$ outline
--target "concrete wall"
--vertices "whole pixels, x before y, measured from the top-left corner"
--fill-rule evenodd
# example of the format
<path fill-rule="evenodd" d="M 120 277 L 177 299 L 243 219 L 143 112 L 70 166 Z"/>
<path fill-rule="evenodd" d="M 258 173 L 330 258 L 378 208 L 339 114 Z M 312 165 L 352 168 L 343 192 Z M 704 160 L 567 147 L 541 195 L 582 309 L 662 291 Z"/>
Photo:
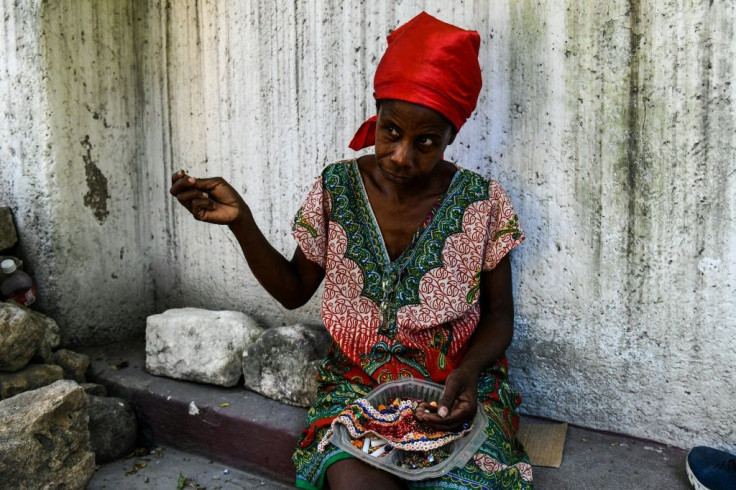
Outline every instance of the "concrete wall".
<path fill-rule="evenodd" d="M 734 92 L 734 5 L 729 2 L 607 2 L 535 1 L 217 2 L 213 0 L 132 1 L 48 2 L 45 8 L 5 5 L 4 48 L 26 39 L 24 58 L 5 48 L 2 65 L 36 81 L 37 90 L 26 89 L 38 108 L 13 101 L 1 128 L 2 182 L 10 182 L 11 194 L 1 200 L 20 207 L 22 240 L 44 260 L 34 264 L 37 276 L 52 262 L 44 305 L 60 313 L 68 339 L 98 341 L 105 331 L 110 339 L 141 329 L 144 314 L 180 305 L 236 309 L 255 314 L 268 326 L 319 319 L 317 301 L 295 312 L 284 311 L 260 290 L 226 229 L 195 222 L 167 196 L 168 176 L 181 167 L 196 175 L 223 175 L 242 191 L 264 231 L 277 248 L 290 255 L 289 221 L 309 185 L 326 163 L 354 154 L 346 146 L 358 124 L 373 112 L 370 82 L 388 30 L 424 9 L 451 22 L 480 31 L 484 87 L 476 113 L 447 155 L 463 165 L 499 179 L 510 192 L 529 239 L 513 256 L 518 331 L 510 353 L 514 381 L 524 396 L 526 412 L 685 446 L 700 442 L 736 449 L 733 407 L 736 403 L 736 163 Z M 33 147 L 35 162 L 25 163 L 11 148 Z M 43 131 L 28 135 L 15 119 L 38 125 Z M 81 287 L 89 312 L 74 303 Z M 107 179 L 107 194 L 100 191 L 99 180 L 89 174 Z M 2 94 L 16 89 L 2 77 Z M 28 205 L 29 195 L 47 200 Z M 32 21 L 43 9 L 41 26 Z M 83 251 L 86 268 L 77 269 Z"/>
<path fill-rule="evenodd" d="M 0 175 L 4 191 L 0 203 L 14 208 L 22 246 L 39 288 L 40 308 L 59 320 L 64 344 L 99 343 L 129 336 L 140 331 L 146 317 L 154 308 L 155 294 L 151 272 L 152 226 L 161 227 L 150 219 L 152 212 L 148 191 L 148 174 L 142 145 L 144 105 L 142 72 L 138 45 L 146 40 L 136 34 L 147 15 L 144 2 L 79 2 L 70 0 L 43 2 L 3 2 L 0 7 L 3 24 L 3 66 L 6 74 L 0 83 L 7 114 L 0 125 Z"/>

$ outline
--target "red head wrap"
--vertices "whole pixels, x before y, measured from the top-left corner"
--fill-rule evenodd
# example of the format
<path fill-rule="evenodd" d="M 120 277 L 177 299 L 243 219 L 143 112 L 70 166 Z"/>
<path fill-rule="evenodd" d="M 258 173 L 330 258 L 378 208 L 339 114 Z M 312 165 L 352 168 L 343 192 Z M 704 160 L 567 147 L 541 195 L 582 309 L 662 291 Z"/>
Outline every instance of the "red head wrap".
<path fill-rule="evenodd" d="M 377 68 L 374 80 L 374 96 L 377 100 L 386 99 L 396 99 L 428 107 L 444 115 L 458 131 L 475 109 L 482 82 L 478 57 L 480 37 L 476 31 L 465 30 L 439 20 L 423 12 L 392 32 L 388 37 L 388 47 Z M 350 148 L 358 150 L 375 144 L 376 115 L 363 123 L 351 142 Z"/>

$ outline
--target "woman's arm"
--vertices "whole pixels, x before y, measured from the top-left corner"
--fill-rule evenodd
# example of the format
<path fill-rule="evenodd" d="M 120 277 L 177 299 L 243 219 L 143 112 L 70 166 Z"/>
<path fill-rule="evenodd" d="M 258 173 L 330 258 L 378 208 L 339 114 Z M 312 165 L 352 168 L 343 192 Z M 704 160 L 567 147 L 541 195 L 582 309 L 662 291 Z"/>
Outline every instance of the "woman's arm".
<path fill-rule="evenodd" d="M 464 423 L 471 423 L 477 411 L 477 381 L 480 373 L 502 356 L 512 340 L 514 311 L 513 302 L 510 260 L 507 254 L 493 270 L 482 273 L 480 298 L 481 316 L 475 331 L 469 342 L 469 348 L 460 364 L 447 378 L 443 394 L 438 404 L 437 414 L 425 409 L 417 411 L 417 418 L 426 422 L 440 429 L 456 429 Z"/>
<path fill-rule="evenodd" d="M 197 220 L 218 224 L 227 224 L 237 239 L 250 269 L 261 285 L 277 300 L 285 307 L 291 309 L 301 306 L 311 298 L 324 277 L 324 270 L 318 265 L 308 260 L 298 246 L 290 262 L 273 248 L 256 224 L 250 209 L 239 194 L 223 178 L 194 179 L 181 170 L 172 176 L 172 185 L 170 192 Z"/>

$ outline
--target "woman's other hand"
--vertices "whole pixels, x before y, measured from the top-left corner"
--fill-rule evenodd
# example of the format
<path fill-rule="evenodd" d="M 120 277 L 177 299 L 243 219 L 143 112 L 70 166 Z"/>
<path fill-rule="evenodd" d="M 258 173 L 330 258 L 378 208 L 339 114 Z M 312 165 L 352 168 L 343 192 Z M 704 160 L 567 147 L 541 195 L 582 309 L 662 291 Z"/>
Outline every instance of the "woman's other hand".
<path fill-rule="evenodd" d="M 196 179 L 188 175 L 182 170 L 172 175 L 172 184 L 170 192 L 197 220 L 217 224 L 232 224 L 241 218 L 247 211 L 247 205 L 237 191 L 226 181 L 220 177 Z"/>
<path fill-rule="evenodd" d="M 418 407 L 416 414 L 417 419 L 439 430 L 460 430 L 464 424 L 471 425 L 477 411 L 477 373 L 468 372 L 460 366 L 448 376 L 442 396 L 438 403 L 436 411 L 428 405 L 424 403 Z"/>

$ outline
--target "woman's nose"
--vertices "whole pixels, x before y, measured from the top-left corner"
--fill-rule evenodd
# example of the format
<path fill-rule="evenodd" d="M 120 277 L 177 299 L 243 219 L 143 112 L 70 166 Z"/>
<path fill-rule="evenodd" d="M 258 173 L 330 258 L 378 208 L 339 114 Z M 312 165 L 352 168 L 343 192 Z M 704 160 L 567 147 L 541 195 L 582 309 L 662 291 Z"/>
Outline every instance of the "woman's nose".
<path fill-rule="evenodd" d="M 398 166 L 409 166 L 411 162 L 412 156 L 412 150 L 411 145 L 407 142 L 401 141 L 396 142 L 392 156 L 392 161 Z"/>

